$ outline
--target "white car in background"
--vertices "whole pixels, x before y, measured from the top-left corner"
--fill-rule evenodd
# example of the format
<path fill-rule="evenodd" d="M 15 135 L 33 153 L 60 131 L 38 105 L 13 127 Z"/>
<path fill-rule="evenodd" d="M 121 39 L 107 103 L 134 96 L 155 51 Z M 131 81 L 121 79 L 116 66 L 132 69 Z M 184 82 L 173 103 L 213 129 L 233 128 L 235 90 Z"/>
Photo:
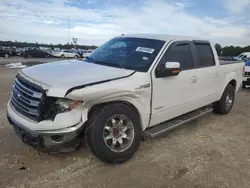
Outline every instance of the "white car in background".
<path fill-rule="evenodd" d="M 90 55 L 91 54 L 93 50 L 84 50 L 82 53 L 82 57 L 86 57 Z"/>
<path fill-rule="evenodd" d="M 63 51 L 56 52 L 52 52 L 52 56 L 56 57 L 67 58 L 78 58 L 81 56 L 79 54 L 70 50 L 61 50 Z"/>

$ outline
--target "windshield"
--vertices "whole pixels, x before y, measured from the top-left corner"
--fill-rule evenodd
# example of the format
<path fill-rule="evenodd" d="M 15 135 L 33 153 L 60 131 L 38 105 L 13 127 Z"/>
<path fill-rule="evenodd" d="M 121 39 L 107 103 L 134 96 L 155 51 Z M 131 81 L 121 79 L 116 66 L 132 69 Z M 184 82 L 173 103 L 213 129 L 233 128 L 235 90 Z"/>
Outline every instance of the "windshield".
<path fill-rule="evenodd" d="M 241 54 L 236 57 L 240 58 L 244 56 L 244 55 L 245 54 Z"/>
<path fill-rule="evenodd" d="M 134 70 L 144 72 L 148 71 L 149 68 L 162 47 L 164 45 L 165 41 L 149 39 L 135 38 L 118 37 L 111 40 L 101 46 L 91 53 L 88 57 L 84 59 L 84 61 L 103 65 L 116 67 Z"/>

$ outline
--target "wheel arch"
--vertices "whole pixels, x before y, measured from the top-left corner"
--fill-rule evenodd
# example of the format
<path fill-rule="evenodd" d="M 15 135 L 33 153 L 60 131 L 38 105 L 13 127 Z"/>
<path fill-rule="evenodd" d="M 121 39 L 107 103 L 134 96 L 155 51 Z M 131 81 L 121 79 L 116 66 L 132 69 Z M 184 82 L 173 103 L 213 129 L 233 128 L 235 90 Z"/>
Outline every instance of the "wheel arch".
<path fill-rule="evenodd" d="M 90 119 L 90 117 L 97 109 L 102 108 L 107 105 L 116 104 L 114 103 L 119 103 L 124 104 L 132 108 L 138 116 L 140 120 L 140 126 L 142 131 L 144 130 L 143 126 L 143 122 L 142 117 L 139 111 L 136 107 L 136 106 L 131 103 L 127 101 L 122 100 L 119 100 L 115 101 L 110 101 L 96 104 L 92 106 L 88 112 L 88 119 Z"/>
<path fill-rule="evenodd" d="M 234 79 L 232 79 L 227 85 L 231 84 L 234 88 L 236 91 L 237 85 L 237 81 Z M 226 85 L 226 87 L 227 87 L 227 86 Z"/>

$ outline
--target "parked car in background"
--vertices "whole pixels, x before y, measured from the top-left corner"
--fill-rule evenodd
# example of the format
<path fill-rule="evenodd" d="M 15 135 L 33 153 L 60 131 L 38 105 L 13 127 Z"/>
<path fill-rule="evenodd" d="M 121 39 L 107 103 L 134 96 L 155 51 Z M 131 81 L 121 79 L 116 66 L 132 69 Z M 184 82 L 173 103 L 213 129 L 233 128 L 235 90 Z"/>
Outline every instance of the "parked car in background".
<path fill-rule="evenodd" d="M 227 60 L 231 61 L 236 60 L 232 57 L 228 56 L 219 56 L 219 60 Z"/>
<path fill-rule="evenodd" d="M 250 86 L 250 60 L 248 60 L 245 64 L 245 70 L 243 80 L 243 88 L 247 87 L 245 86 Z"/>
<path fill-rule="evenodd" d="M 139 147 L 142 138 L 151 139 L 195 119 L 213 111 L 219 114 L 228 114 L 233 106 L 236 92 L 240 89 L 242 82 L 242 73 L 244 69 L 244 63 L 239 61 L 230 61 L 232 62 L 219 61 L 215 48 L 209 41 L 186 37 L 163 35 L 142 35 L 124 35 L 112 39 L 98 48 L 82 61 L 70 60 L 44 64 L 23 69 L 18 73 L 14 81 L 12 94 L 7 105 L 7 116 L 22 141 L 38 149 L 56 149 L 72 146 L 78 146 L 84 139 L 92 154 L 105 162 L 113 164 L 125 162 L 130 159 Z"/>
<path fill-rule="evenodd" d="M 6 49 L 0 48 L 0 57 L 6 57 L 6 58 L 10 56 L 12 56 L 12 52 L 11 51 Z"/>
<path fill-rule="evenodd" d="M 239 55 L 235 57 L 233 57 L 237 60 L 244 60 L 245 61 L 249 59 L 250 57 L 250 52 L 245 52 L 243 53 L 242 53 Z"/>
<path fill-rule="evenodd" d="M 89 56 L 92 52 L 94 50 L 83 50 L 82 52 L 82 56 L 83 58 Z"/>
<path fill-rule="evenodd" d="M 26 58 L 32 57 L 35 58 L 44 58 L 51 57 L 51 53 L 50 55 L 49 53 L 44 51 L 37 48 L 33 48 L 33 49 L 26 50 L 23 52 L 23 56 Z"/>
<path fill-rule="evenodd" d="M 25 51 L 24 48 L 17 48 L 16 51 L 16 55 L 19 56 L 23 56 L 23 52 Z"/>
<path fill-rule="evenodd" d="M 63 51 L 56 52 L 52 52 L 52 56 L 54 57 L 69 58 L 78 58 L 81 56 L 79 54 L 71 50 L 61 50 Z"/>

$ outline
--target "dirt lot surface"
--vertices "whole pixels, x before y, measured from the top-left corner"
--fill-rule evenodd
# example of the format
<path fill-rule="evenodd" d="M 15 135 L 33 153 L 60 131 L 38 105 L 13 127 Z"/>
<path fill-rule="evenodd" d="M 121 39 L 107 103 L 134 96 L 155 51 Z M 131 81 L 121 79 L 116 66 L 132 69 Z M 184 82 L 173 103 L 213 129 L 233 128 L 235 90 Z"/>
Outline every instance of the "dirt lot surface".
<path fill-rule="evenodd" d="M 250 89 L 246 89 L 236 95 L 236 103 L 231 113 L 224 116 L 216 115 L 212 113 L 161 136 L 150 141 L 142 141 L 139 150 L 131 160 L 124 164 L 120 165 L 108 165 L 101 162 L 90 155 L 86 148 L 82 148 L 72 153 L 56 155 L 49 155 L 45 153 L 39 153 L 32 148 L 22 143 L 16 135 L 6 119 L 6 107 L 7 101 L 10 95 L 12 82 L 17 70 L 0 67 L 0 102 L 1 106 L 0 113 L 0 187 L 32 187 L 36 188 L 69 187 L 73 188 L 82 187 L 86 188 L 90 187 L 105 188 L 143 187 L 147 188 L 184 187 L 201 187 L 205 188 L 210 187 L 231 187 L 233 188 L 250 187 Z"/>

